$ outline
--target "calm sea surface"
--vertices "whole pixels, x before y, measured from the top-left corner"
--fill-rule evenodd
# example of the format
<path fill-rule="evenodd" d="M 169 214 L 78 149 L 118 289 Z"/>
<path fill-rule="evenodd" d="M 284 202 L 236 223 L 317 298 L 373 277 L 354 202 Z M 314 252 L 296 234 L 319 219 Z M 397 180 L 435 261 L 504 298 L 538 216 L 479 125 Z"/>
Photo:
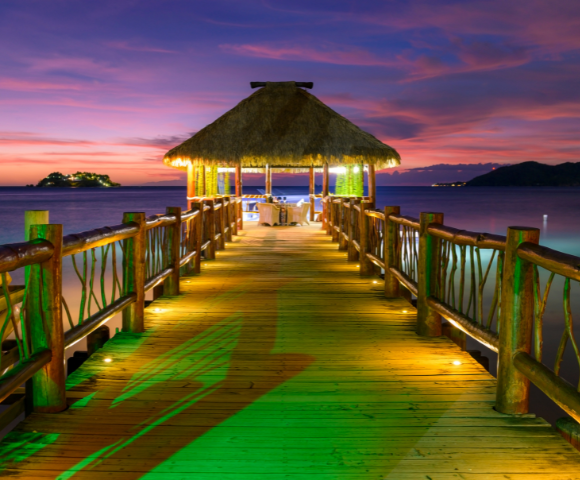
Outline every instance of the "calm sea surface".
<path fill-rule="evenodd" d="M 580 256 L 580 188 L 485 188 L 379 187 L 377 193 L 377 207 L 388 205 L 400 205 L 402 214 L 418 217 L 420 211 L 435 211 L 445 213 L 445 224 L 461 229 L 505 235 L 507 227 L 512 225 L 536 227 L 540 229 L 540 244 L 568 253 Z M 121 223 L 123 212 L 145 212 L 149 215 L 164 212 L 166 206 L 185 206 L 185 188 L 179 187 L 156 188 L 138 187 L 125 187 L 114 189 L 48 189 L 0 187 L 0 244 L 24 241 L 24 210 L 49 210 L 51 223 L 63 223 L 65 234 L 78 232 L 102 226 Z M 545 343 L 546 358 L 554 357 L 563 328 L 561 282 L 555 281 L 546 314 Z M 534 391 L 531 410 L 552 422 L 562 414 L 538 392 Z M 274 187 L 274 195 L 288 196 L 288 200 L 307 199 L 308 187 Z M 578 377 L 577 362 L 570 348 L 563 364 L 563 376 L 575 383 Z M 472 342 L 468 347 L 480 350 L 491 359 L 493 373 L 495 358 L 486 349 Z M 580 296 L 573 286 L 573 306 L 578 315 Z M 244 193 L 260 193 L 256 188 L 245 188 Z M 117 319 L 110 326 L 114 328 L 118 323 Z"/>

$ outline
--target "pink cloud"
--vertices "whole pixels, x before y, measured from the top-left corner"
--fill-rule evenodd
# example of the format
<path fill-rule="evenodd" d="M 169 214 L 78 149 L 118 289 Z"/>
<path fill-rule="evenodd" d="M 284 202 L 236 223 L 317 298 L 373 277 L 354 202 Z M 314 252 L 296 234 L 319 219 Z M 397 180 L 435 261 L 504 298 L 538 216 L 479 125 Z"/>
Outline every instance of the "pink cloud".
<path fill-rule="evenodd" d="M 44 81 L 36 81 L 3 77 L 5 78 L 0 78 L 0 89 L 6 90 L 26 92 L 30 92 L 52 90 L 62 90 L 66 91 L 75 90 L 81 90 L 80 86 L 71 82 L 64 83 L 60 83 Z"/>
<path fill-rule="evenodd" d="M 120 50 L 135 51 L 141 52 L 158 53 L 174 54 L 178 53 L 177 51 L 160 48 L 141 45 L 135 45 L 130 43 L 126 41 L 119 41 L 115 42 L 106 42 L 105 44 L 106 46 Z"/>
<path fill-rule="evenodd" d="M 247 56 L 280 60 L 319 62 L 342 65 L 373 66 L 393 66 L 395 62 L 382 59 L 363 49 L 355 47 L 332 44 L 327 44 L 325 49 L 316 49 L 304 46 L 284 44 L 245 44 L 239 45 L 225 44 L 220 46 L 224 51 L 240 55 Z"/>

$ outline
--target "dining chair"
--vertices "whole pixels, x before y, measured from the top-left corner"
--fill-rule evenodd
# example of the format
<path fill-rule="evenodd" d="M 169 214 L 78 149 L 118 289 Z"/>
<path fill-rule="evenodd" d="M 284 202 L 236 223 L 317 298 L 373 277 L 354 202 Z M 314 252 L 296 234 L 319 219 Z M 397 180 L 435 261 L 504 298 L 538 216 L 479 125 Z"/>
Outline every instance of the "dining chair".
<path fill-rule="evenodd" d="M 267 224 L 271 226 L 276 224 L 280 224 L 280 208 L 274 204 L 264 203 L 258 203 L 259 219 L 258 224 Z"/>
<path fill-rule="evenodd" d="M 289 223 L 296 223 L 302 225 L 309 224 L 307 217 L 310 207 L 310 203 L 304 203 L 300 206 L 298 206 L 289 208 Z"/>

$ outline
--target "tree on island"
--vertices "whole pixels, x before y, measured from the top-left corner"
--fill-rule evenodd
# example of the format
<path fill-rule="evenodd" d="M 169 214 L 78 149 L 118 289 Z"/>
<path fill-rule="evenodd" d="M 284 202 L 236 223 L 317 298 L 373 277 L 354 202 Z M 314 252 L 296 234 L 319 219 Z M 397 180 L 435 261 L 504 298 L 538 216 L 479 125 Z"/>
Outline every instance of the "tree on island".
<path fill-rule="evenodd" d="M 59 172 L 54 172 L 38 182 L 37 187 L 109 187 L 117 187 L 121 185 L 111 181 L 109 176 L 88 172 L 77 172 L 73 174 L 65 175 Z"/>

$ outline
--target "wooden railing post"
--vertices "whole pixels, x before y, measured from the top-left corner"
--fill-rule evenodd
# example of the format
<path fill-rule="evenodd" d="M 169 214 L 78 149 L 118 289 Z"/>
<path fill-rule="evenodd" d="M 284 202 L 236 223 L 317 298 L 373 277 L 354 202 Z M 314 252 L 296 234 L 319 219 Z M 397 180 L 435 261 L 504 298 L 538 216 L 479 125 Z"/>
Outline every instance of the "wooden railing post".
<path fill-rule="evenodd" d="M 389 298 L 395 298 L 400 296 L 399 280 L 390 272 L 389 267 L 400 269 L 400 259 L 398 253 L 398 247 L 400 240 L 399 233 L 400 229 L 398 224 L 389 220 L 389 214 L 400 215 L 400 206 L 388 206 L 384 208 L 385 220 L 383 224 L 383 237 L 384 245 L 383 245 L 385 269 L 385 296 Z"/>
<path fill-rule="evenodd" d="M 339 233 L 336 229 L 339 223 L 339 204 L 334 202 L 335 198 L 333 198 L 331 204 L 330 202 L 331 220 L 332 225 L 331 230 L 332 242 L 339 242 Z"/>
<path fill-rule="evenodd" d="M 508 227 L 503 272 L 499 332 L 498 372 L 497 377 L 496 402 L 495 409 L 502 413 L 511 414 L 523 414 L 528 412 L 529 392 L 529 380 L 514 367 L 512 359 L 514 355 L 519 352 L 530 353 L 534 307 L 533 284 L 533 267 L 531 263 L 519 258 L 517 252 L 519 245 L 525 242 L 539 244 L 539 229 L 522 227 Z"/>
<path fill-rule="evenodd" d="M 62 318 L 62 248 L 63 232 L 62 225 L 33 225 L 30 234 L 30 239 L 45 239 L 54 245 L 54 252 L 51 258 L 41 264 L 32 265 L 29 276 L 31 301 L 27 304 L 31 307 L 28 313 L 28 318 L 30 329 L 30 340 L 34 353 L 47 348 L 52 351 L 52 360 L 32 377 L 32 402 L 34 411 L 41 413 L 55 413 L 65 410 L 67 406 L 66 401 L 64 351 L 64 336 Z"/>
<path fill-rule="evenodd" d="M 348 230 L 347 213 L 351 210 L 346 207 L 346 203 L 348 203 L 350 199 L 342 199 L 341 203 L 338 206 L 339 228 L 340 228 L 338 236 L 339 247 L 337 248 L 341 251 L 348 251 L 348 240 L 346 240 L 343 234 L 344 232 L 348 237 Z"/>
<path fill-rule="evenodd" d="M 322 218 L 322 225 L 321 229 L 326 231 L 327 235 L 330 235 L 330 212 L 329 201 L 331 197 L 325 196 L 326 197 L 322 197 L 322 211 L 323 209 Z"/>
<path fill-rule="evenodd" d="M 181 207 L 166 207 L 166 214 L 176 216 L 176 222 L 168 227 L 167 249 L 166 256 L 168 264 L 167 266 L 173 268 L 173 271 L 171 275 L 165 279 L 163 287 L 163 294 L 171 296 L 179 295 L 180 268 L 181 252 L 181 234 L 182 230 L 181 217 L 182 210 Z"/>
<path fill-rule="evenodd" d="M 440 315 L 427 305 L 427 298 L 431 295 L 437 292 L 440 261 L 441 240 L 429 234 L 427 230 L 429 224 L 434 223 L 443 224 L 444 213 L 421 212 L 420 217 L 419 246 L 418 271 L 417 322 L 417 334 L 425 336 L 441 336 L 441 319 Z"/>
<path fill-rule="evenodd" d="M 193 235 L 194 233 L 195 238 L 194 242 L 196 254 L 194 258 L 194 272 L 197 274 L 201 273 L 201 249 L 203 242 L 204 214 L 203 207 L 204 209 L 204 204 L 201 202 L 191 202 L 191 208 L 200 210 L 198 214 L 193 220 L 191 225 L 194 230 Z"/>
<path fill-rule="evenodd" d="M 237 205 L 237 210 L 236 208 L 237 216 L 237 221 L 239 221 L 238 228 L 238 230 L 243 230 L 243 221 L 244 223 L 243 214 L 243 203 L 241 200 Z M 244 197 L 240 197 L 240 201 L 242 198 Z"/>
<path fill-rule="evenodd" d="M 231 208 L 231 201 L 232 201 L 230 196 L 224 197 L 224 208 L 225 208 L 223 216 L 224 216 L 224 223 L 226 231 L 226 235 L 225 242 L 231 242 L 232 240 L 231 214 L 230 216 Z M 226 201 L 228 206 L 225 206 Z"/>
<path fill-rule="evenodd" d="M 310 207 L 309 211 L 310 217 L 310 221 L 313 222 L 314 221 L 315 211 L 314 204 L 315 206 L 315 176 L 314 167 L 311 166 L 309 169 L 309 191 Z"/>
<path fill-rule="evenodd" d="M 146 248 L 145 239 L 146 232 L 145 227 L 145 213 L 139 212 L 125 212 L 123 218 L 123 223 L 133 222 L 139 224 L 139 232 L 133 237 L 126 240 L 125 245 L 123 259 L 123 289 L 125 294 L 132 293 L 136 293 L 136 301 L 122 311 L 122 330 L 125 332 L 138 333 L 144 331 L 144 304 L 145 294 L 144 290 L 146 270 L 145 269 L 145 253 Z"/>
<path fill-rule="evenodd" d="M 233 236 L 238 234 L 238 208 L 237 210 L 238 205 L 237 200 L 238 202 L 238 197 L 230 197 L 230 206 L 228 207 L 230 210 L 229 219 L 230 217 L 230 228 L 232 228 L 231 234 L 233 238 Z M 234 227 L 231 227 L 232 223 Z M 229 239 L 232 240 L 232 238 Z"/>
<path fill-rule="evenodd" d="M 209 244 L 205 251 L 205 258 L 209 260 L 211 259 L 215 259 L 216 255 L 215 224 L 215 204 L 213 199 L 209 199 L 204 202 L 210 207 L 210 210 L 206 212 L 208 221 L 208 230 L 207 234 L 208 236 Z"/>
<path fill-rule="evenodd" d="M 356 235 L 355 226 L 355 220 L 357 215 L 359 215 L 357 211 L 354 207 L 355 205 L 359 204 L 359 201 L 353 197 L 350 200 L 350 206 L 348 220 L 349 225 L 348 228 L 349 241 L 348 246 L 348 253 L 347 260 L 350 262 L 359 261 L 359 253 L 354 243 Z"/>
<path fill-rule="evenodd" d="M 372 208 L 372 204 L 360 202 L 360 216 L 359 221 L 360 237 L 359 241 L 360 247 L 360 254 L 359 258 L 360 268 L 360 276 L 369 276 L 374 275 L 374 265 L 367 256 L 369 249 L 369 218 L 366 214 L 366 210 Z"/>
<path fill-rule="evenodd" d="M 221 250 L 225 249 L 225 232 L 224 209 L 224 202 L 223 198 L 219 198 L 215 200 L 215 204 L 219 204 L 222 206 L 216 211 L 217 219 L 217 223 L 216 227 L 220 235 L 218 240 L 216 244 L 216 250 Z"/>

